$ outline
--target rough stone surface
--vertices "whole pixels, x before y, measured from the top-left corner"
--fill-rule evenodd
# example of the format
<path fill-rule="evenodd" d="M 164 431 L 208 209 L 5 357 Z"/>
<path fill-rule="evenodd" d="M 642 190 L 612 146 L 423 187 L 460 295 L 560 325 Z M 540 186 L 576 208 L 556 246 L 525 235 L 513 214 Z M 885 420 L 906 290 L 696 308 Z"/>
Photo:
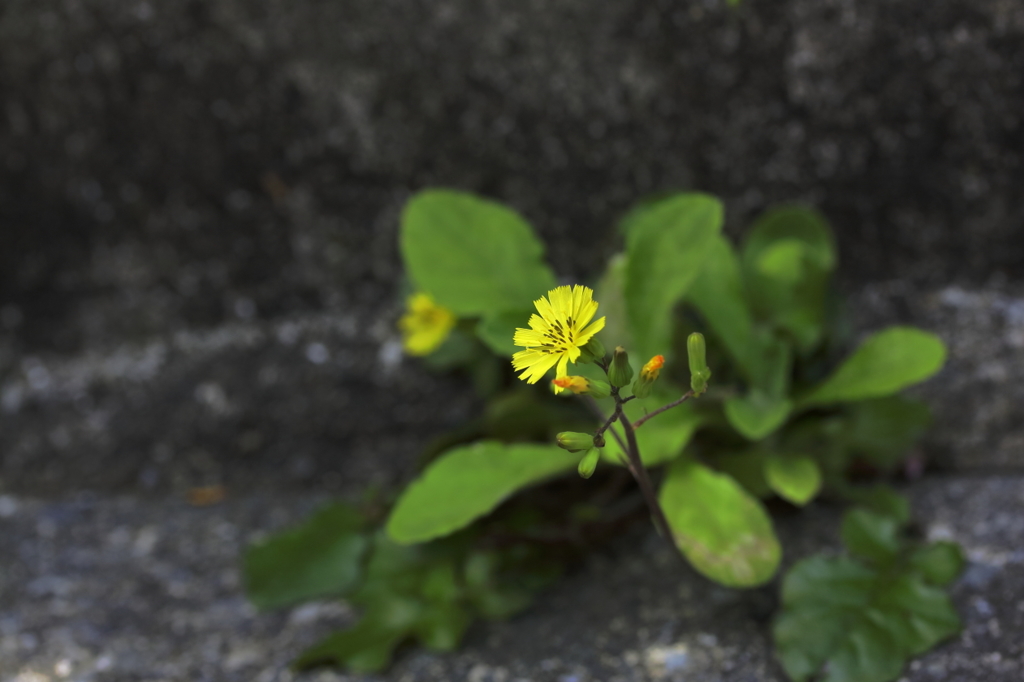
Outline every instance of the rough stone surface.
<path fill-rule="evenodd" d="M 916 290 L 904 280 L 869 284 L 852 296 L 849 305 L 853 325 L 859 332 L 868 333 L 893 324 L 910 324 L 932 331 L 944 340 L 949 350 L 947 364 L 939 374 L 913 392 L 929 402 L 933 410 L 934 422 L 923 443 L 921 453 L 927 455 L 930 465 L 947 470 L 988 472 L 1024 469 L 1024 423 L 1021 418 L 1024 401 L 1024 288 L 1018 283 L 995 285 L 983 290 L 951 286 L 925 292 Z"/>
<path fill-rule="evenodd" d="M 996 271 L 1015 278 L 1024 266 L 1023 129 L 1024 9 L 1010 0 L 800 0 L 743 3 L 737 11 L 716 0 L 603 3 L 600 12 L 588 1 L 532 2 L 216 1 L 10 0 L 0 10 L 0 144 L 3 178 L 0 193 L 0 285 L 20 342 L 31 348 L 74 349 L 101 339 L 141 338 L 160 330 L 209 325 L 237 315 L 372 308 L 391 298 L 398 269 L 394 246 L 395 217 L 408 192 L 431 184 L 469 188 L 509 202 L 537 224 L 562 275 L 592 276 L 595 262 L 611 250 L 608 227 L 638 196 L 661 189 L 696 188 L 724 197 L 735 233 L 758 211 L 778 201 L 808 200 L 822 208 L 838 228 L 846 273 L 854 282 L 902 277 L 934 283 L 982 284 Z"/>
<path fill-rule="evenodd" d="M 242 546 L 263 533 L 292 523 L 318 503 L 310 497 L 236 497 L 218 506 L 194 508 L 175 498 L 97 498 L 85 495 L 55 503 L 3 495 L 0 499 L 0 556 L 5 557 L 0 596 L 0 679 L 21 682 L 61 679 L 94 680 L 213 680 L 266 681 L 295 679 L 285 668 L 289 657 L 333 628 L 350 624 L 356 614 L 342 604 L 319 602 L 278 613 L 258 614 L 243 600 L 237 558 Z M 440 682 L 454 680 L 564 682 L 679 680 L 709 682 L 720 680 L 782 681 L 784 677 L 772 657 L 768 632 L 772 589 L 744 592 L 715 587 L 682 567 L 672 551 L 643 524 L 588 561 L 524 614 L 508 622 L 474 626 L 460 652 L 445 656 L 408 649 L 383 679 Z M 908 488 L 914 509 L 928 537 L 962 542 L 970 563 L 952 590 L 965 626 L 961 635 L 909 664 L 904 681 L 1017 682 L 1024 674 L 1024 500 L 1024 477 L 930 478 Z M 779 524 L 788 562 L 836 542 L 837 509 L 817 505 L 803 514 L 782 519 Z M 327 671 L 300 676 L 304 681 L 376 680 Z"/>

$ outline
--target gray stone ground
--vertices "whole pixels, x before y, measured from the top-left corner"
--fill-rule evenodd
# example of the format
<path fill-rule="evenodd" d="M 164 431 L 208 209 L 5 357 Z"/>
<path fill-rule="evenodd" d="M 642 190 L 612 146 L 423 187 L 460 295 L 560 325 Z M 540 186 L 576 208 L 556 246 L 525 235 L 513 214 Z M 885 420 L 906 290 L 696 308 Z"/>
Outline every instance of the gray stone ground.
<path fill-rule="evenodd" d="M 318 502 L 310 497 L 241 494 L 216 507 L 194 508 L 175 498 L 77 496 L 60 502 L 0 496 L 0 550 L 4 563 L 0 611 L 0 679 L 21 682 L 52 680 L 214 680 L 263 681 L 296 679 L 285 667 L 290 656 L 333 628 L 352 622 L 354 614 L 341 604 L 316 603 L 273 614 L 256 614 L 239 591 L 238 554 L 247 541 L 299 518 Z M 461 651 L 447 656 L 407 650 L 383 680 L 546 681 L 781 681 L 785 678 L 772 658 L 768 633 L 769 589 L 744 593 L 716 587 L 682 568 L 674 553 L 647 529 L 639 528 L 601 552 L 543 596 L 534 609 L 508 622 L 475 626 Z M 983 680 L 1018 682 L 1024 673 L 1024 476 L 930 477 L 909 488 L 915 512 L 930 537 L 961 541 L 971 562 L 952 591 L 965 625 L 962 635 L 911 663 L 903 679 L 914 682 Z M 838 510 L 814 505 L 805 513 L 779 522 L 788 561 L 835 542 Z M 307 681 L 373 680 L 326 671 L 300 676 Z"/>
<path fill-rule="evenodd" d="M 281 666 L 299 647 L 354 615 L 327 603 L 280 614 L 255 615 L 240 596 L 236 559 L 247 539 L 298 520 L 320 499 L 407 480 L 430 438 L 474 416 L 480 408 L 463 378 L 436 376 L 401 358 L 393 329 L 402 284 L 395 239 L 397 217 L 409 193 L 432 184 L 465 188 L 508 202 L 535 223 L 561 276 L 586 279 L 614 249 L 610 225 L 638 196 L 664 189 L 697 188 L 723 197 L 733 237 L 769 204 L 798 200 L 819 206 L 836 227 L 850 312 L 860 330 L 911 322 L 939 333 L 952 348 L 948 368 L 921 390 L 938 418 L 920 453 L 929 473 L 909 490 L 924 527 L 964 542 L 973 562 L 955 591 L 967 628 L 963 637 L 922 658 L 908 673 L 910 680 L 1021 680 L 1024 435 L 1024 119 L 1024 6 L 1012 0 L 746 0 L 737 11 L 720 0 L 488 0 L 4 0 L 0 13 L 0 680 L 288 680 Z M 640 528 L 554 588 L 535 609 L 510 623 L 481 626 L 452 657 L 407 652 L 389 677 L 438 680 L 780 679 L 767 649 L 764 595 L 722 592 L 677 571 L 654 539 Z M 834 541 L 836 511 L 819 507 L 780 523 L 792 559 Z M 189 488 L 225 485 L 226 502 L 199 510 L 183 502 Z"/>

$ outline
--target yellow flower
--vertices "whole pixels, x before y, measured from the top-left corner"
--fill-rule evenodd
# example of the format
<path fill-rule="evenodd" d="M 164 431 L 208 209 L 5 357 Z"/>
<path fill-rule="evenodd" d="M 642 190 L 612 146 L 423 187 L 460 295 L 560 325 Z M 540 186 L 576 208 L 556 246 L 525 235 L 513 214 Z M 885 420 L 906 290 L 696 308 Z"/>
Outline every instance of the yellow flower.
<path fill-rule="evenodd" d="M 421 292 L 409 296 L 406 303 L 407 311 L 400 319 L 398 325 L 403 335 L 403 345 L 406 352 L 411 355 L 423 356 L 432 353 L 448 336 L 456 321 L 455 315 L 449 310 L 435 303 L 430 295 Z"/>
<path fill-rule="evenodd" d="M 576 362 L 581 353 L 580 348 L 588 342 L 592 336 L 604 327 L 605 320 L 604 316 L 588 325 L 597 311 L 598 303 L 593 300 L 593 290 L 580 285 L 557 287 L 533 303 L 540 314 L 533 314 L 529 321 L 530 329 L 518 328 L 514 335 L 514 344 L 526 348 L 513 355 L 512 363 L 515 370 L 523 370 L 519 377 L 529 383 L 535 383 L 557 364 L 556 378 L 566 377 L 568 362 Z"/>

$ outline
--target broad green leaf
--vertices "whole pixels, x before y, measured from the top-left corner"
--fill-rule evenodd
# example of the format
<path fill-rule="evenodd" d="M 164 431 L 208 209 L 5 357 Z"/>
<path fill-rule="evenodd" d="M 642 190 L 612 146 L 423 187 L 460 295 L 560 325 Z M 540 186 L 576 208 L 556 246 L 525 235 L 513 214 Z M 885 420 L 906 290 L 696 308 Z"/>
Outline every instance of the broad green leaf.
<path fill-rule="evenodd" d="M 812 678 L 828 682 L 889 682 L 897 677 L 908 657 L 922 652 L 958 631 L 959 622 L 947 596 L 911 575 L 881 573 L 851 559 L 816 556 L 797 563 L 784 578 L 782 592 L 783 608 L 772 629 L 779 658 L 789 676 L 796 682 L 804 682 Z"/>
<path fill-rule="evenodd" d="M 743 294 L 743 284 L 738 260 L 728 239 L 718 234 L 713 240 L 699 273 L 686 296 L 700 312 L 713 332 L 725 346 L 732 358 L 749 379 L 752 375 L 751 365 L 755 362 L 754 321 Z"/>
<path fill-rule="evenodd" d="M 780 242 L 800 244 L 809 264 L 826 271 L 834 270 L 836 262 L 836 255 L 834 239 L 832 232 L 824 218 L 813 209 L 797 206 L 786 206 L 769 210 L 759 218 L 746 236 L 743 247 L 743 261 L 748 268 L 757 269 L 758 261 L 764 258 L 764 252 L 777 248 Z"/>
<path fill-rule="evenodd" d="M 516 328 L 528 328 L 528 321 L 533 312 L 524 309 L 520 311 L 499 311 L 486 314 L 478 323 L 475 330 L 479 339 L 496 354 L 510 358 L 514 353 L 523 349 L 514 345 L 513 340 Z"/>
<path fill-rule="evenodd" d="M 765 467 L 764 472 L 766 481 L 777 494 L 792 503 L 800 506 L 804 505 L 816 496 L 821 487 L 822 479 L 821 472 L 816 462 L 811 457 L 800 457 L 777 455 L 770 455 L 765 458 Z"/>
<path fill-rule="evenodd" d="M 766 481 L 764 473 L 766 453 L 761 448 L 753 447 L 739 452 L 717 453 L 714 462 L 716 469 L 732 478 L 751 494 L 760 499 L 765 499 L 771 496 L 773 491 Z"/>
<path fill-rule="evenodd" d="M 798 207 L 784 207 L 769 211 L 757 221 L 747 236 L 742 253 L 747 292 L 753 308 L 758 316 L 771 322 L 791 336 L 802 352 L 809 352 L 817 345 L 823 332 L 825 295 L 830 274 L 835 265 L 834 240 L 830 229 L 822 217 L 812 210 Z"/>
<path fill-rule="evenodd" d="M 544 249 L 525 220 L 509 208 L 464 192 L 436 189 L 419 192 L 407 204 L 402 215 L 400 248 L 409 275 L 420 289 L 432 295 L 437 302 L 461 316 L 475 316 L 500 311 L 529 309 L 532 302 L 555 286 L 554 275 L 542 260 Z"/>
<path fill-rule="evenodd" d="M 628 349 L 633 347 L 630 331 L 624 291 L 627 262 L 627 255 L 619 253 L 610 259 L 603 275 L 596 286 L 594 298 L 599 304 L 598 316 L 606 316 L 605 328 L 597 334 L 608 350 L 620 345 Z"/>
<path fill-rule="evenodd" d="M 915 328 L 898 326 L 888 328 L 869 337 L 856 350 L 835 372 L 801 401 L 802 406 L 875 398 L 894 394 L 902 389 L 927 379 L 941 369 L 946 357 L 946 350 L 942 341 L 935 335 Z"/>
<path fill-rule="evenodd" d="M 777 430 L 785 421 L 793 407 L 791 401 L 784 399 L 774 399 L 759 391 L 755 390 L 746 396 L 729 398 L 725 401 L 724 408 L 728 421 L 741 435 L 752 441 L 760 440 Z"/>
<path fill-rule="evenodd" d="M 720 201 L 710 196 L 692 193 L 678 195 L 660 202 L 638 216 L 629 229 L 627 237 L 628 258 L 624 288 L 634 343 L 641 357 L 650 357 L 657 354 L 669 355 L 674 318 L 673 309 L 695 278 L 722 225 L 723 211 Z"/>
<path fill-rule="evenodd" d="M 680 456 L 698 428 L 703 424 L 703 418 L 695 410 L 693 401 L 689 401 L 648 420 L 636 432 L 637 442 L 643 463 L 647 466 L 654 466 L 668 462 Z M 677 399 L 663 392 L 658 392 L 643 400 L 634 400 L 625 405 L 625 414 L 634 422 L 649 412 Z M 607 462 L 621 464 L 621 457 L 626 453 L 610 433 L 606 437 L 607 446 L 604 450 L 602 459 Z"/>
<path fill-rule="evenodd" d="M 907 452 L 926 430 L 931 420 L 929 407 L 924 403 L 899 396 L 888 396 L 854 403 L 847 408 L 847 427 L 842 440 L 854 455 L 863 457 L 878 467 L 888 469 L 903 461 Z"/>
<path fill-rule="evenodd" d="M 471 445 L 454 449 L 443 455 L 429 466 L 420 477 L 410 484 L 399 499 L 387 523 L 387 533 L 394 541 L 404 544 L 417 543 L 450 534 L 486 514 L 519 489 L 576 468 L 580 457 L 560 449 L 554 445 L 506 444 L 494 441 L 481 441 Z"/>
<path fill-rule="evenodd" d="M 951 582 L 959 575 L 963 568 L 965 560 L 962 550 L 958 544 L 951 542 L 941 541 L 917 549 L 911 556 L 910 564 L 927 582 L 937 586 L 944 586 Z"/>
<path fill-rule="evenodd" d="M 781 557 L 781 549 L 768 516 L 760 502 L 751 496 L 729 476 L 715 472 L 688 459 L 680 459 L 672 465 L 662 485 L 659 499 L 673 533 L 676 544 L 698 571 L 721 584 L 731 587 L 750 587 L 764 583 L 774 575 Z"/>
<path fill-rule="evenodd" d="M 846 497 L 861 506 L 879 515 L 892 518 L 900 525 L 906 524 L 910 518 L 910 508 L 908 500 L 888 486 L 880 484 L 867 488 L 848 487 L 845 491 Z"/>
<path fill-rule="evenodd" d="M 319 511 L 297 528 L 274 536 L 247 549 L 244 560 L 244 573 L 248 598 L 260 609 L 271 609 L 326 595 L 341 595 L 353 588 L 360 576 L 360 564 L 368 543 L 362 529 L 364 524 L 363 517 L 348 505 L 334 504 Z"/>
<path fill-rule="evenodd" d="M 295 669 L 301 670 L 320 665 L 333 664 L 344 667 L 358 673 L 379 672 L 389 664 L 394 650 L 400 642 L 409 636 L 409 626 L 401 627 L 390 627 L 380 622 L 375 617 L 367 615 L 355 627 L 333 633 L 300 654 L 292 664 Z M 410 600 L 407 604 L 413 619 L 418 616 L 419 606 Z"/>
<path fill-rule="evenodd" d="M 891 517 L 881 515 L 865 509 L 854 509 L 844 515 L 841 532 L 843 541 L 851 553 L 871 560 L 885 566 L 894 559 L 899 549 L 899 541 L 898 536 L 899 522 Z"/>

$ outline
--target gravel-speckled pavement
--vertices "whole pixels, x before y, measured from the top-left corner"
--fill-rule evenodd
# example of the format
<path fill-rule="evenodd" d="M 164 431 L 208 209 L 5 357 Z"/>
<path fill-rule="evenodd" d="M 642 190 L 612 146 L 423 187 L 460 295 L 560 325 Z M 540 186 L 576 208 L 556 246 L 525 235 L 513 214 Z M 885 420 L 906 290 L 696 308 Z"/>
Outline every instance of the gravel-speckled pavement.
<path fill-rule="evenodd" d="M 298 518 L 319 502 L 310 498 L 233 497 L 218 505 L 197 509 L 176 498 L 80 498 L 58 501 L 0 497 L 0 554 L 5 560 L 0 600 L 0 679 L 12 682 L 55 680 L 228 680 L 265 682 L 296 679 L 285 667 L 291 655 L 331 629 L 351 622 L 355 614 L 341 603 L 314 603 L 278 613 L 258 614 L 246 603 L 239 586 L 238 554 L 247 541 Z M 673 553 L 645 528 L 637 528 L 548 591 L 530 611 L 508 622 L 475 626 L 461 651 L 449 656 L 406 650 L 384 680 L 508 682 L 529 680 L 559 682 L 674 680 L 690 682 L 784 680 L 769 651 L 767 591 L 741 592 L 718 588 L 682 569 Z M 982 477 L 928 478 L 908 488 L 915 512 L 931 538 L 953 538 L 964 544 L 970 563 L 952 591 L 966 627 L 961 636 L 913 662 L 905 674 L 908 682 L 961 681 L 1020 682 L 1024 673 L 1024 477 Z M 836 509 L 818 506 L 780 523 L 789 561 L 835 540 Z M 301 677 L 308 680 L 369 680 L 325 671 Z"/>

